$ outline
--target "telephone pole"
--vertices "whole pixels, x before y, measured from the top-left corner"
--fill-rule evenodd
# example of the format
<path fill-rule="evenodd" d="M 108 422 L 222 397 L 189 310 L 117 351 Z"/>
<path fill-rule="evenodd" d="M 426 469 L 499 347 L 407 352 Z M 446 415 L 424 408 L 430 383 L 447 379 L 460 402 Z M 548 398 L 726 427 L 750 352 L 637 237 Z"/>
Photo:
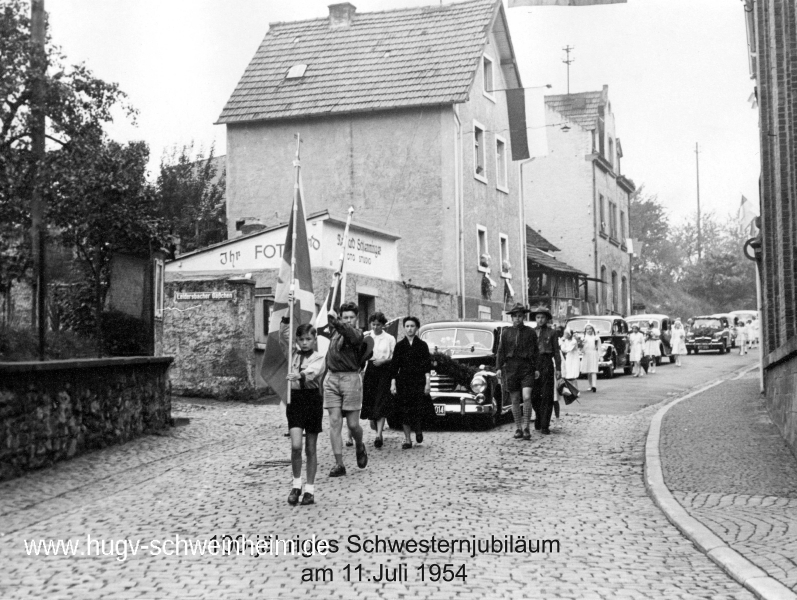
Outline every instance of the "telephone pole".
<path fill-rule="evenodd" d="M 697 192 L 697 249 L 698 259 L 700 260 L 702 256 L 702 235 L 700 199 L 699 165 L 699 147 L 696 141 L 695 153 L 696 155 L 696 170 Z"/>
<path fill-rule="evenodd" d="M 31 238 L 34 267 L 35 294 L 32 326 L 38 329 L 38 350 L 39 360 L 44 360 L 45 351 L 47 318 L 46 303 L 45 253 L 46 243 L 45 204 L 39 179 L 38 172 L 44 162 L 45 153 L 44 79 L 46 71 L 44 0 L 31 0 L 31 53 L 30 57 L 33 80 L 31 95 L 31 132 L 33 163 L 32 191 L 30 208 L 31 214 Z"/>
<path fill-rule="evenodd" d="M 567 65 L 567 94 L 570 94 L 570 65 L 576 60 L 570 58 L 570 54 L 574 49 L 574 47 L 570 47 L 569 45 L 562 49 L 566 52 L 566 59 L 561 61 Z"/>

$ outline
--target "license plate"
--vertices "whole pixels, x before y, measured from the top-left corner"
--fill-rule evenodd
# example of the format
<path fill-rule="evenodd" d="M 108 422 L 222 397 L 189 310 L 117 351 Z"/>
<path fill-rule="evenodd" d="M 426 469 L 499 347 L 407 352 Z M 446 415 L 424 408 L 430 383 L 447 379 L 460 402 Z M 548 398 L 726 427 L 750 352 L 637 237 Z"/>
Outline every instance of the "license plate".
<path fill-rule="evenodd" d="M 709 350 L 710 348 L 710 346 L 706 345 L 699 345 L 699 350 L 703 351 L 704 350 Z"/>
<path fill-rule="evenodd" d="M 438 416 L 445 416 L 445 413 L 446 405 L 442 404 L 436 404 L 434 405 L 435 413 Z"/>

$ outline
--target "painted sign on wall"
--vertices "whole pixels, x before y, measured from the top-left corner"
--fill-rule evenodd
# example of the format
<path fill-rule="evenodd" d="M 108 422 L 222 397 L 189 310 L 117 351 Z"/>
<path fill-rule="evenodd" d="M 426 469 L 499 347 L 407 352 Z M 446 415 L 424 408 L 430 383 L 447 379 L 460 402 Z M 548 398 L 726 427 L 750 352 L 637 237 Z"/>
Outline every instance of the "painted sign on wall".
<path fill-rule="evenodd" d="M 344 223 L 326 216 L 307 220 L 308 244 L 312 266 L 337 269 L 340 263 L 341 255 L 345 254 L 347 272 L 391 280 L 400 280 L 396 236 L 385 232 L 374 231 L 362 226 L 353 225 L 350 229 L 345 251 L 343 247 Z M 167 273 L 216 272 L 246 273 L 280 268 L 285 242 L 287 225 L 250 236 L 186 255 L 168 263 L 166 267 Z"/>

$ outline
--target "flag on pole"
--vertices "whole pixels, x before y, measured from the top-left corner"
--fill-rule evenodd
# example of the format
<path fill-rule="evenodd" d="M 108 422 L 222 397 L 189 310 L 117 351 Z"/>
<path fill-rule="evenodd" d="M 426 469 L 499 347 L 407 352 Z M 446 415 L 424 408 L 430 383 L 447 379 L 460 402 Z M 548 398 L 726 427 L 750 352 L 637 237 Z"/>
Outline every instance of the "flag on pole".
<path fill-rule="evenodd" d="M 511 8 L 525 6 L 583 6 L 608 4 L 627 3 L 627 0 L 509 0 L 508 8 Z"/>
<path fill-rule="evenodd" d="M 332 333 L 328 320 L 328 312 L 334 308 L 335 312 L 339 314 L 339 309 L 342 302 L 342 278 L 336 277 L 337 286 L 337 292 L 335 286 L 331 286 L 323 305 L 320 309 L 315 321 L 315 325 L 317 332 L 317 346 L 320 354 L 325 355 L 328 349 Z M 335 307 L 331 306 L 333 294 L 335 298 Z"/>
<path fill-rule="evenodd" d="M 753 235 L 754 219 L 758 216 L 753 207 L 752 203 L 743 195 L 742 195 L 737 217 L 741 228 L 744 232 Z"/>
<path fill-rule="evenodd" d="M 294 200 L 297 209 L 291 211 L 291 217 L 288 225 L 272 313 L 269 324 L 269 333 L 267 338 L 261 375 L 282 402 L 286 402 L 288 363 L 279 342 L 279 332 L 281 319 L 289 314 L 289 294 L 291 286 L 291 268 L 292 256 L 295 251 L 294 288 L 294 310 L 293 323 L 294 328 L 301 324 L 313 322 L 315 311 L 315 299 L 312 286 L 312 274 L 306 228 L 306 224 L 300 172 L 298 173 Z M 293 235 L 296 228 L 296 248 L 293 247 Z"/>

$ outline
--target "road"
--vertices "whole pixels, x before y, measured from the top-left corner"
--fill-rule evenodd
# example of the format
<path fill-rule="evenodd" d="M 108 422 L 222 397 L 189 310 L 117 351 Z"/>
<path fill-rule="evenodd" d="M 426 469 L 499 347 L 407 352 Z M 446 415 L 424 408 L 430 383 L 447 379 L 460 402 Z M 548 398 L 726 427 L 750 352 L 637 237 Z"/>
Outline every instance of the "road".
<path fill-rule="evenodd" d="M 400 432 L 388 432 L 383 450 L 372 448 L 373 433 L 367 432 L 371 462 L 366 470 L 356 469 L 353 451 L 347 449 L 348 476 L 334 480 L 325 476 L 333 464 L 326 432 L 320 439 L 316 506 L 292 507 L 285 502 L 291 484 L 285 428 L 279 407 L 176 400 L 173 415 L 189 423 L 158 436 L 147 436 L 123 446 L 99 451 L 0 485 L 0 597 L 5 598 L 322 598 L 644 598 L 753 598 L 683 537 L 666 519 L 646 494 L 643 479 L 643 446 L 650 418 L 664 400 L 684 390 L 754 363 L 754 356 L 688 356 L 683 367 L 663 366 L 658 373 L 642 380 L 625 376 L 599 381 L 599 392 L 566 409 L 550 436 L 535 435 L 530 442 L 514 440 L 510 422 L 492 431 L 431 431 L 422 445 L 402 451 Z M 222 534 L 316 538 L 335 542 L 339 550 L 324 557 L 153 555 L 165 540 L 203 540 Z M 371 554 L 349 542 L 352 535 L 401 541 L 443 539 L 549 540 L 548 552 L 508 553 L 493 546 L 473 555 L 438 546 L 426 553 L 411 547 Z M 24 541 L 68 538 L 79 543 L 76 556 L 28 556 Z M 125 556 L 120 545 L 107 556 L 85 555 L 87 537 L 130 542 Z M 381 566 L 406 565 L 406 581 L 376 582 Z M 431 581 L 439 565 L 454 564 L 452 581 Z"/>

